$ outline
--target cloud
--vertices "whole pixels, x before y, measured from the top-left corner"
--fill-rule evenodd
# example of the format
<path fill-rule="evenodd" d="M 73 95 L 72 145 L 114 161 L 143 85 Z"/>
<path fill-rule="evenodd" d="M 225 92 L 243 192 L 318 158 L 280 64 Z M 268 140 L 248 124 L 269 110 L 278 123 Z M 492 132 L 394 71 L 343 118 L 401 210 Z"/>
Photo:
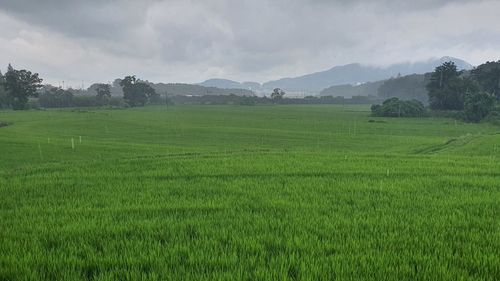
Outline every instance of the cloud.
<path fill-rule="evenodd" d="M 27 0 L 0 0 L 0 61 L 8 62 L 37 71 L 50 82 L 65 80 L 77 85 L 98 81 L 108 81 L 131 73 L 152 81 L 196 82 L 212 77 L 222 77 L 239 80 L 255 80 L 262 81 L 322 70 L 336 65 L 357 62 L 382 65 L 403 61 L 412 61 L 447 55 L 459 57 L 474 64 L 500 58 L 500 20 L 497 15 L 500 5 L 499 1 L 434 0 L 412 1 L 382 0 L 378 1 L 360 0 L 349 1 L 305 0 L 210 0 L 135 1 L 121 0 L 100 1 L 54 0 L 43 1 Z"/>

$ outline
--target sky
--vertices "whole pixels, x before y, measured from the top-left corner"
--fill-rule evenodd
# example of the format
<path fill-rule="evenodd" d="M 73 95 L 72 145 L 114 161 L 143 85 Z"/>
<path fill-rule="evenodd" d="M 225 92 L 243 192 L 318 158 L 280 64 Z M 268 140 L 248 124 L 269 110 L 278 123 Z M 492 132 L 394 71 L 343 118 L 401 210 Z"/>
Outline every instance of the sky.
<path fill-rule="evenodd" d="M 130 74 L 154 82 L 171 82 L 196 83 L 211 78 L 225 78 L 234 80 L 263 82 L 284 77 L 292 77 L 354 62 L 383 66 L 401 62 L 412 62 L 447 56 L 457 57 L 475 65 L 500 58 L 500 0 L 412 0 L 162 0 L 0 0 L 0 69 L 4 72 L 9 62 L 17 69 L 27 69 L 39 73 L 45 82 L 58 85 L 65 81 L 65 86 L 86 87 L 95 82 L 107 82 Z"/>

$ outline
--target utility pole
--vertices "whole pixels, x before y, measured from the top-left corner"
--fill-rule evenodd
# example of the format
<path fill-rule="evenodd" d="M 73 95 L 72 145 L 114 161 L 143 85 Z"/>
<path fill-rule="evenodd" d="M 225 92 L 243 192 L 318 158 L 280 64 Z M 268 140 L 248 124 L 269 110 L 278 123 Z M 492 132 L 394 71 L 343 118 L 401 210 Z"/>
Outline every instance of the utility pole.
<path fill-rule="evenodd" d="M 166 109 L 168 112 L 168 93 L 169 92 L 165 91 L 165 99 Z"/>

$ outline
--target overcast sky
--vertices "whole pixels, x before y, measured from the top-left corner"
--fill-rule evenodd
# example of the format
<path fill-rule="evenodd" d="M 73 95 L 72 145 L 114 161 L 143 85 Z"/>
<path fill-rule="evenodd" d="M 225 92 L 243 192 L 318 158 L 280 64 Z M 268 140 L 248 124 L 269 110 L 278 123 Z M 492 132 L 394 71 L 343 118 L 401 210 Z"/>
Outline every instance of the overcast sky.
<path fill-rule="evenodd" d="M 25 68 L 38 72 L 45 81 L 57 85 L 61 80 L 78 88 L 84 82 L 86 88 L 92 82 L 105 82 L 131 74 L 156 82 L 200 82 L 206 79 L 217 77 L 243 81 L 264 81 L 289 76 L 294 76 L 327 69 L 333 66 L 356 62 L 379 65 L 386 65 L 398 62 L 424 60 L 432 57 L 451 56 L 463 59 L 475 65 L 485 61 L 500 59 L 500 1 L 462 0 L 329 0 L 170 0 L 164 1 L 88 0 L 0 0 L 0 61 L 3 73 L 9 61 L 16 68 Z"/>

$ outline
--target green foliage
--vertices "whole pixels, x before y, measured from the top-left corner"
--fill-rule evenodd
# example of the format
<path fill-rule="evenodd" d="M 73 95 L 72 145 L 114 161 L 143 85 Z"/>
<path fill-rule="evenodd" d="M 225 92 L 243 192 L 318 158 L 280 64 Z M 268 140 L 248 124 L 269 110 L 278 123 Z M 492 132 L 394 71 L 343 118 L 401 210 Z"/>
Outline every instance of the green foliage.
<path fill-rule="evenodd" d="M 495 96 L 500 100 L 500 61 L 495 62 L 487 62 L 476 67 L 472 72 L 474 79 L 478 81 L 481 86 L 482 90 Z"/>
<path fill-rule="evenodd" d="M 471 91 L 466 93 L 465 97 L 464 112 L 464 117 L 466 121 L 474 122 L 478 122 L 490 114 L 490 113 L 494 108 L 495 100 L 495 96 L 485 92 L 479 91 Z"/>
<path fill-rule="evenodd" d="M 391 98 L 384 101 L 382 105 L 373 105 L 371 108 L 372 114 L 373 116 L 388 117 L 417 117 L 425 115 L 425 107 L 421 102 L 416 100 L 404 101 L 397 98 Z"/>
<path fill-rule="evenodd" d="M 4 87 L 5 79 L 4 75 L 3 75 L 0 70 L 0 108 L 7 107 L 8 105 L 8 98 L 7 93 Z"/>
<path fill-rule="evenodd" d="M 278 88 L 275 88 L 271 94 L 270 96 L 272 100 L 276 101 L 274 102 L 280 102 L 278 101 L 282 100 L 286 93 L 282 89 Z"/>
<path fill-rule="evenodd" d="M 148 84 L 135 78 L 135 76 L 127 76 L 122 80 L 121 80 L 119 84 L 122 88 L 124 96 L 123 96 L 125 101 L 128 105 L 132 107 L 139 106 L 144 106 L 149 100 L 157 95 L 155 90 Z"/>
<path fill-rule="evenodd" d="M 53 108 L 76 107 L 85 107 L 112 106 L 124 106 L 122 98 L 104 96 L 104 98 L 99 98 L 98 96 L 78 95 L 73 94 L 73 91 L 69 89 L 65 90 L 61 88 L 51 87 L 47 87 L 39 96 L 37 101 L 39 106 L 46 108 Z"/>
<path fill-rule="evenodd" d="M 38 77 L 38 73 L 32 73 L 26 70 L 15 70 L 9 63 L 8 69 L 4 77 L 5 81 L 3 83 L 4 87 L 7 92 L 7 102 L 14 110 L 24 109 L 28 101 L 29 97 L 37 97 L 37 89 L 41 87 L 42 79 Z"/>
<path fill-rule="evenodd" d="M 59 88 L 54 87 L 46 91 L 39 95 L 38 102 L 40 106 L 48 108 L 53 107 L 70 107 L 74 106 L 74 95 L 69 91 Z"/>
<path fill-rule="evenodd" d="M 458 114 L 465 120 L 472 122 L 478 122 L 487 116 L 494 107 L 495 101 L 495 95 L 498 91 L 500 76 L 500 63 L 493 63 L 487 62 L 472 71 L 470 77 L 461 76 L 453 63 L 446 63 L 436 68 L 435 72 L 432 73 L 430 82 L 426 85 L 429 92 L 429 99 L 431 108 L 435 110 L 464 110 Z"/>
<path fill-rule="evenodd" d="M 95 86 L 96 98 L 99 103 L 102 104 L 106 104 L 109 100 L 111 97 L 111 85 L 107 84 L 103 84 L 101 83 L 96 85 Z"/>
<path fill-rule="evenodd" d="M 426 87 L 429 97 L 429 104 L 431 109 L 440 110 L 462 110 L 464 100 L 465 90 L 463 81 L 460 76 L 461 73 L 458 71 L 456 65 L 452 62 L 445 62 L 443 65 L 436 67 L 435 71 L 431 75 L 430 80 Z"/>
<path fill-rule="evenodd" d="M 499 280 L 500 248 L 498 217 L 500 210 L 500 150 L 498 128 L 488 123 L 463 123 L 447 118 L 376 118 L 384 122 L 370 122 L 369 106 L 329 105 L 291 105 L 271 106 L 177 106 L 169 110 L 159 106 L 118 110 L 98 109 L 88 110 L 1 111 L 0 118 L 12 124 L 0 129 L 0 145 L 3 149 L 0 166 L 0 280 L 291 280 Z"/>

